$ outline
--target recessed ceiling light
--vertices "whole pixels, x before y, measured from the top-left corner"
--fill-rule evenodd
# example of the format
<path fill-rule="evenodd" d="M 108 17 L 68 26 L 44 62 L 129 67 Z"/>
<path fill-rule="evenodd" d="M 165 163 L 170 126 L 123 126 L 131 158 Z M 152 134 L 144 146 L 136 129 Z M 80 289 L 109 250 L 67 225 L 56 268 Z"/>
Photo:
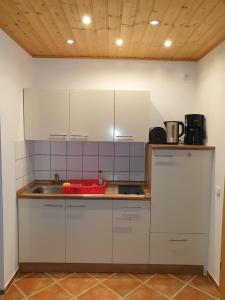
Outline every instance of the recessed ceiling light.
<path fill-rule="evenodd" d="M 70 39 L 69 38 L 66 42 L 69 44 L 73 44 L 74 42 L 74 40 Z"/>
<path fill-rule="evenodd" d="M 82 18 L 82 20 L 83 24 L 88 25 L 91 23 L 91 20 L 90 16 L 86 15 Z"/>
<path fill-rule="evenodd" d="M 164 45 L 164 46 L 168 48 L 172 46 L 172 41 L 170 40 L 165 40 Z"/>
<path fill-rule="evenodd" d="M 117 47 L 118 46 L 122 46 L 123 44 L 123 40 L 121 39 L 117 39 L 116 42 Z"/>
<path fill-rule="evenodd" d="M 150 20 L 149 23 L 154 26 L 158 25 L 160 22 L 159 20 Z"/>

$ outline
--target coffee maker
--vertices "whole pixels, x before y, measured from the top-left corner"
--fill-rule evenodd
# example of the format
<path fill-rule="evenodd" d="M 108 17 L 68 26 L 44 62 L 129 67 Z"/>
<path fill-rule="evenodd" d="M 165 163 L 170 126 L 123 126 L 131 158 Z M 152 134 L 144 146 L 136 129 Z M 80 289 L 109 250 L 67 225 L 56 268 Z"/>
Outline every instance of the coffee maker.
<path fill-rule="evenodd" d="M 204 145 L 205 143 L 205 139 L 206 135 L 205 130 L 205 116 L 200 114 L 187 114 L 189 115 L 185 115 L 185 132 L 184 143 L 190 145 Z"/>

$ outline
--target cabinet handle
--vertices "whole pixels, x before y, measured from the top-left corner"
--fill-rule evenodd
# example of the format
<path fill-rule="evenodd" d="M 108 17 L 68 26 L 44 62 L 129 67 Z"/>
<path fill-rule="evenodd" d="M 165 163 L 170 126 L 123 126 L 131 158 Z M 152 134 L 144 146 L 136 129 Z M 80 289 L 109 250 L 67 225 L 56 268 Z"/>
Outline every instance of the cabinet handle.
<path fill-rule="evenodd" d="M 116 135 L 116 138 L 133 138 L 133 136 L 131 135 Z"/>
<path fill-rule="evenodd" d="M 137 207 L 133 206 L 133 207 L 128 206 L 124 206 L 123 209 L 141 209 L 141 207 L 135 206 Z"/>
<path fill-rule="evenodd" d="M 50 134 L 49 137 L 52 138 L 56 137 L 65 138 L 67 137 L 67 134 Z"/>
<path fill-rule="evenodd" d="M 42 206 L 49 207 L 63 207 L 63 205 L 59 205 L 49 204 L 45 204 Z"/>
<path fill-rule="evenodd" d="M 83 205 L 67 205 L 67 207 L 72 208 L 70 207 L 77 208 L 84 208 L 87 206 Z"/>
<path fill-rule="evenodd" d="M 130 220 L 128 221 L 133 220 L 137 220 L 137 218 L 133 217 L 128 218 L 130 217 L 126 218 L 120 218 L 117 220 Z"/>
<path fill-rule="evenodd" d="M 173 242 L 186 242 L 190 240 L 185 239 L 171 239 L 168 241 Z"/>
<path fill-rule="evenodd" d="M 88 134 L 83 135 L 85 134 L 72 134 L 69 136 L 76 138 L 88 138 Z"/>
<path fill-rule="evenodd" d="M 167 158 L 174 157 L 174 155 L 170 154 L 172 155 L 167 154 L 169 155 L 153 155 L 156 157 L 166 157 Z"/>

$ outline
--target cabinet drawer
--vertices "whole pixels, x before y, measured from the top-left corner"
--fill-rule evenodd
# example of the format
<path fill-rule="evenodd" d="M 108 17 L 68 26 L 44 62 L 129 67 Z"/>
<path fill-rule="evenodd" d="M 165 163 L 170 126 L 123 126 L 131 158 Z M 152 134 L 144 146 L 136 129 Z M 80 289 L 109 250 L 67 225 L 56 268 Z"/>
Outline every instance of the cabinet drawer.
<path fill-rule="evenodd" d="M 152 233 L 150 236 L 150 264 L 171 264 L 194 265 L 203 265 L 206 263 L 207 251 L 207 235 L 203 234 L 174 234 Z"/>

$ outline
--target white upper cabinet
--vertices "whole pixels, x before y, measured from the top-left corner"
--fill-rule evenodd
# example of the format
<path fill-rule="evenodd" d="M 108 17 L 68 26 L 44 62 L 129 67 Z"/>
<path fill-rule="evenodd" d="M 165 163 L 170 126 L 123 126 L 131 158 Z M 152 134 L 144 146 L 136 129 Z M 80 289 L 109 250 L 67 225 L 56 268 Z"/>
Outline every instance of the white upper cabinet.
<path fill-rule="evenodd" d="M 148 136 L 150 124 L 150 93 L 147 91 L 115 91 L 115 141 L 139 141 L 141 142 L 148 141 Z"/>
<path fill-rule="evenodd" d="M 57 138 L 64 139 L 68 136 L 69 132 L 69 90 L 45 89 L 24 89 L 24 114 L 25 136 L 25 140 L 44 140 Z"/>
<path fill-rule="evenodd" d="M 114 91 L 96 90 L 70 90 L 70 138 L 76 140 L 106 141 L 113 141 L 114 123 Z"/>

